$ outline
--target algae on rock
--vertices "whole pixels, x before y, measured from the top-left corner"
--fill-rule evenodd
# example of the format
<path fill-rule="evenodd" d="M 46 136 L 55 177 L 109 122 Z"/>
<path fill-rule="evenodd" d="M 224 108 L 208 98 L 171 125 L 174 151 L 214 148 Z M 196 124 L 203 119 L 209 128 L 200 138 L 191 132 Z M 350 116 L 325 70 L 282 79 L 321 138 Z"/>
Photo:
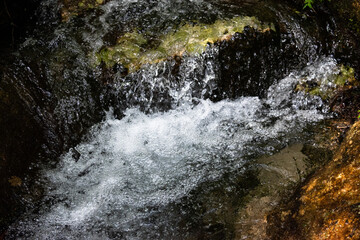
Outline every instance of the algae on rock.
<path fill-rule="evenodd" d="M 137 63 L 144 52 L 144 46 L 148 41 L 140 34 L 136 32 L 127 33 L 120 37 L 117 42 L 117 45 L 113 47 L 109 47 L 102 50 L 97 54 L 97 60 L 98 60 L 97 64 L 100 64 L 102 60 L 108 68 L 118 63 L 120 63 L 130 70 L 136 68 L 137 68 Z"/>
<path fill-rule="evenodd" d="M 97 7 L 105 3 L 105 0 L 63 0 L 59 2 L 63 3 L 62 4 L 61 15 L 63 21 L 68 21 L 71 16 L 76 16 L 80 14 L 80 13 L 89 9 L 92 9 Z"/>
<path fill-rule="evenodd" d="M 120 64 L 127 68 L 129 72 L 133 72 L 139 69 L 142 65 L 155 63 L 166 60 L 167 58 L 177 56 L 202 54 L 205 51 L 208 44 L 212 44 L 216 42 L 230 39 L 236 32 L 241 33 L 247 25 L 261 31 L 275 30 L 274 24 L 264 24 L 254 17 L 245 17 L 235 17 L 231 19 L 223 20 L 218 20 L 211 24 L 194 24 L 186 23 L 176 30 L 167 34 L 158 37 L 158 43 L 155 47 L 148 44 L 151 39 L 147 39 L 141 34 L 136 31 L 130 32 L 125 34 L 119 38 L 115 46 L 103 48 L 96 55 L 96 64 L 98 65 L 103 61 L 108 68 L 116 64 Z"/>
<path fill-rule="evenodd" d="M 300 81 L 296 88 L 297 91 L 304 91 L 312 95 L 320 96 L 324 100 L 328 100 L 335 96 L 335 90 L 343 89 L 342 90 L 354 87 L 354 86 L 358 86 L 358 82 L 355 80 L 354 69 L 343 65 L 338 65 L 338 69 L 336 73 L 329 76 L 325 76 L 324 78 L 320 78 L 309 80 L 304 80 Z"/>

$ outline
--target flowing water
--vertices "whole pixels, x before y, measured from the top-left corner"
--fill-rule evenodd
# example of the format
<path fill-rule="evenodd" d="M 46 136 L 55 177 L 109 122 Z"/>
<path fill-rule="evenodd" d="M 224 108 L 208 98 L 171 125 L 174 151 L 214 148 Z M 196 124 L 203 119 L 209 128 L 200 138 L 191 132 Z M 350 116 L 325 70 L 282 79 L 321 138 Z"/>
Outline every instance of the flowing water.
<path fill-rule="evenodd" d="M 46 239 L 106 239 L 110 238 L 141 239 L 181 238 L 191 236 L 190 226 L 181 226 L 188 215 L 201 209 L 191 206 L 181 211 L 176 210 L 179 206 L 189 204 L 185 197 L 202 188 L 206 188 L 213 183 L 218 184 L 228 174 L 235 178 L 244 173 L 246 164 L 256 157 L 272 153 L 292 141 L 301 141 L 301 133 L 307 125 L 322 120 L 327 109 L 318 97 L 312 97 L 301 92 L 296 93 L 292 90 L 301 79 L 324 78 L 338 71 L 336 64 L 330 57 L 315 63 L 298 73 L 294 73 L 272 85 L 268 90 L 266 98 L 250 97 L 241 97 L 235 100 L 224 100 L 216 103 L 206 100 L 189 101 L 184 93 L 177 107 L 166 112 L 146 114 L 135 108 L 128 109 L 121 120 L 114 119 L 109 111 L 107 115 L 107 119 L 93 128 L 88 139 L 64 155 L 55 169 L 42 169 L 42 181 L 46 190 L 43 206 L 34 213 L 30 213 L 19 223 L 14 226 L 18 237 Z M 228 186 L 229 195 L 239 196 L 235 189 Z M 187 90 L 186 87 L 175 93 L 177 97 Z M 221 204 L 207 211 L 217 211 L 222 208 Z M 210 200 L 214 202 L 224 200 L 216 197 Z"/>
<path fill-rule="evenodd" d="M 295 20 L 267 8 L 269 15 L 264 14 L 266 22 L 276 16 L 278 21 L 287 21 L 282 27 L 288 30 L 282 36 L 280 43 L 291 42 L 282 49 L 272 49 L 281 52 L 289 51 L 295 55 L 290 61 L 283 60 L 280 65 L 288 68 L 276 69 L 278 63 L 273 62 L 268 66 L 261 66 L 262 78 L 257 82 L 247 82 L 252 90 L 229 98 L 218 89 L 222 74 L 219 59 L 221 48 L 210 45 L 202 55 L 184 56 L 175 78 L 171 72 L 176 62 L 172 60 L 145 66 L 138 71 L 125 76 L 119 71 L 113 70 L 111 77 L 105 79 L 110 90 L 98 91 L 89 78 L 98 83 L 103 77 L 101 70 L 93 66 L 92 56 L 103 46 L 113 44 L 110 36 L 137 29 L 156 38 L 159 33 L 166 33 L 184 21 L 213 22 L 219 18 L 256 13 L 262 9 L 254 9 L 249 2 L 243 5 L 233 5 L 231 1 L 218 2 L 204 1 L 135 1 L 111 1 L 83 17 L 74 19 L 67 23 L 51 22 L 55 30 L 42 39 L 30 38 L 21 46 L 22 54 L 26 60 L 35 53 L 40 55 L 40 61 L 44 66 L 48 84 L 57 97 L 54 113 L 61 125 L 60 133 L 71 139 L 74 132 L 87 132 L 79 144 L 62 154 L 55 167 L 45 164 L 40 166 L 35 185 L 43 190 L 42 199 L 31 204 L 29 210 L 8 229 L 7 238 L 13 239 L 168 239 L 231 238 L 233 229 L 231 225 L 243 197 L 256 182 L 252 170 L 252 161 L 266 154 L 273 154 L 291 143 L 304 142 L 311 133 L 305 130 L 327 117 L 328 108 L 319 97 L 293 90 L 299 82 L 315 79 L 326 79 L 340 71 L 333 57 L 321 57 L 318 45 L 314 39 L 299 27 Z M 103 113 L 107 109 L 106 117 L 87 131 L 86 124 L 75 125 L 100 109 Z M 54 19 L 54 1 L 43 1 L 41 19 Z M 239 53 L 233 61 L 245 61 Z M 264 60 L 267 53 L 260 52 L 258 58 Z M 94 98 L 97 93 L 100 100 Z"/>

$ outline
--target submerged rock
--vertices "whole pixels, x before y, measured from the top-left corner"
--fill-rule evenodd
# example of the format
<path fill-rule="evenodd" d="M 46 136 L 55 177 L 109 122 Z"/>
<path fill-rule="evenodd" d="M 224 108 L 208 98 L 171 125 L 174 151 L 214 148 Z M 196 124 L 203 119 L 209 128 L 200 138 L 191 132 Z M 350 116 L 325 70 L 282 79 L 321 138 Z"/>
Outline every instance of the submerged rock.
<path fill-rule="evenodd" d="M 358 121 L 352 127 L 343 143 L 330 163 L 308 180 L 306 184 L 301 188 L 297 198 L 292 201 L 280 210 L 271 215 L 268 219 L 270 226 L 267 231 L 273 239 L 360 239 L 360 193 L 359 189 L 360 181 L 359 177 L 360 173 L 360 122 Z M 283 218 L 280 217 L 283 212 L 290 212 Z"/>
<path fill-rule="evenodd" d="M 248 195 L 244 199 L 244 206 L 240 208 L 235 225 L 235 231 L 236 235 L 235 239 L 256 239 L 260 240 L 268 238 L 266 231 L 267 225 L 267 216 L 281 201 L 283 196 L 291 192 L 291 188 L 299 183 L 320 164 L 327 159 L 322 159 L 317 162 L 312 160 L 313 156 L 307 156 L 306 149 L 309 147 L 302 144 L 294 144 L 271 156 L 266 156 L 261 158 L 256 161 L 258 170 L 257 178 L 259 179 L 259 185 L 250 191 Z M 312 149 L 326 155 L 324 149 L 318 148 Z M 290 213 L 286 212 L 280 218 L 286 217 Z"/>

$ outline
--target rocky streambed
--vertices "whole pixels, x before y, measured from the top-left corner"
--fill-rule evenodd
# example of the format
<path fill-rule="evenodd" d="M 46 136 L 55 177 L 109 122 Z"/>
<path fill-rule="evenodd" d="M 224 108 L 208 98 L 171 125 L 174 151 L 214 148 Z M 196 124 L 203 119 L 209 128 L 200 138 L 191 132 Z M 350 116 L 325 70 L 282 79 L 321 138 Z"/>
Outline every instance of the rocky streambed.
<path fill-rule="evenodd" d="M 41 1 L 36 16 L 37 24 L 23 43 L 10 53 L 4 54 L 0 87 L 0 143 L 1 202 L 0 237 L 8 239 L 71 239 L 91 238 L 114 239 L 259 239 L 274 238 L 303 239 L 356 238 L 358 225 L 356 184 L 357 134 L 356 123 L 346 137 L 347 130 L 357 117 L 358 102 L 358 59 L 357 23 L 356 1 L 347 1 L 340 9 L 337 3 L 319 2 L 314 9 L 302 10 L 302 2 L 250 1 L 89 1 L 73 2 Z M 352 21 L 345 20 L 346 13 L 352 17 Z M 335 147 L 344 140 L 340 148 Z"/>

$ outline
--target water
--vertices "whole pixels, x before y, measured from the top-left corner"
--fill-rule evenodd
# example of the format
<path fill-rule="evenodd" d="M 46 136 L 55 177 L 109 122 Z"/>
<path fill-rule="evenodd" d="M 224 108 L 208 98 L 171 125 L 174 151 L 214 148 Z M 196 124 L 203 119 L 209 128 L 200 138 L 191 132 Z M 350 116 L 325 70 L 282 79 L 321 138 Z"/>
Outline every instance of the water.
<path fill-rule="evenodd" d="M 233 179 L 244 174 L 252 160 L 260 156 L 273 153 L 292 141 L 302 141 L 302 131 L 306 127 L 322 120 L 328 110 L 319 97 L 293 91 L 297 83 L 307 78 L 324 78 L 339 71 L 335 61 L 331 58 L 323 58 L 304 69 L 278 81 L 269 88 L 265 98 L 253 97 L 241 97 L 237 99 L 213 102 L 192 96 L 191 88 L 187 83 L 178 89 L 172 89 L 171 94 L 174 102 L 172 110 L 147 114 L 137 108 L 130 108 L 124 113 L 125 117 L 120 120 L 114 118 L 111 111 L 107 113 L 107 119 L 93 127 L 87 139 L 62 156 L 56 168 L 44 168 L 41 172 L 40 182 L 45 190 L 45 196 L 39 208 L 24 215 L 23 219 L 11 227 L 10 236 L 20 239 L 154 239 L 181 239 L 195 237 L 192 232 L 197 224 L 203 223 L 205 214 L 199 212 L 202 208 L 191 206 L 197 200 L 188 200 L 197 196 L 193 193 L 217 185 L 221 187 L 229 174 Z M 222 211 L 226 205 L 221 197 L 209 197 L 211 203 L 204 204 L 217 205 L 206 211 Z M 239 196 L 238 189 L 225 184 L 229 196 Z M 203 83 L 207 83 L 211 77 L 211 73 L 203 78 Z M 195 217 L 191 221 L 189 215 Z"/>
<path fill-rule="evenodd" d="M 35 134 L 41 149 L 30 156 L 20 151 L 16 161 L 9 160 L 17 168 L 27 169 L 25 158 L 30 162 L 38 161 L 38 156 L 46 160 L 31 167 L 40 170 L 24 179 L 21 202 L 29 202 L 27 211 L 8 229 L 7 238 L 14 239 L 222 239 L 232 237 L 234 221 L 243 198 L 257 182 L 252 161 L 266 154 L 272 154 L 294 142 L 304 142 L 310 133 L 307 129 L 327 117 L 328 108 L 319 97 L 295 91 L 296 83 L 316 79 L 325 84 L 328 76 L 339 72 L 336 62 L 331 57 L 323 58 L 319 56 L 328 55 L 314 33 L 310 32 L 302 26 L 318 26 L 312 18 L 304 19 L 286 6 L 271 1 L 129 0 L 108 1 L 100 7 L 63 23 L 58 19 L 59 7 L 56 0 L 44 0 L 39 11 L 39 24 L 32 37 L 28 38 L 14 55 L 16 61 L 6 69 L 4 81 L 11 101 L 17 103 L 24 115 L 9 118 L 14 124 L 8 129 L 22 129 L 23 142 L 15 139 L 13 149 L 32 148 Z M 197 23 L 212 24 L 218 19 L 254 15 L 262 21 L 274 24 L 277 31 L 262 34 L 251 30 L 226 42 L 209 45 L 204 53 L 193 56 L 184 55 L 179 61 L 171 57 L 161 63 L 144 65 L 138 71 L 125 75 L 116 67 L 108 69 L 94 65 L 95 54 L 102 48 L 114 45 L 121 34 L 134 31 L 143 35 L 153 44 L 159 44 L 162 35 L 173 31 L 185 23 Z M 57 158 L 65 148 L 66 153 Z M 14 194 L 9 188 L 8 195 Z"/>

